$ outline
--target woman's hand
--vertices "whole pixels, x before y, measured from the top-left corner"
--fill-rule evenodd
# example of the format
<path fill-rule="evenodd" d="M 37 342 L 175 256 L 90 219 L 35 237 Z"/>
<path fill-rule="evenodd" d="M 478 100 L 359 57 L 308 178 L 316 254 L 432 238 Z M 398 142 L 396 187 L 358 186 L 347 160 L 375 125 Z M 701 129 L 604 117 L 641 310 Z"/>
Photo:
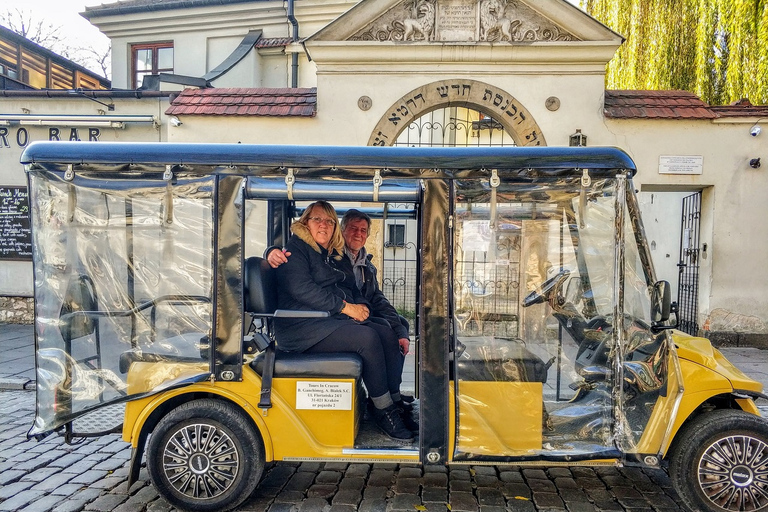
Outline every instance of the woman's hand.
<path fill-rule="evenodd" d="M 342 313 L 359 322 L 363 322 L 367 319 L 369 315 L 369 311 L 368 307 L 362 304 L 354 304 L 345 302 L 341 312 Z"/>
<path fill-rule="evenodd" d="M 276 269 L 281 265 L 287 262 L 287 258 L 291 253 L 282 248 L 282 250 L 275 248 L 269 252 L 267 256 L 267 260 L 271 267 Z"/>

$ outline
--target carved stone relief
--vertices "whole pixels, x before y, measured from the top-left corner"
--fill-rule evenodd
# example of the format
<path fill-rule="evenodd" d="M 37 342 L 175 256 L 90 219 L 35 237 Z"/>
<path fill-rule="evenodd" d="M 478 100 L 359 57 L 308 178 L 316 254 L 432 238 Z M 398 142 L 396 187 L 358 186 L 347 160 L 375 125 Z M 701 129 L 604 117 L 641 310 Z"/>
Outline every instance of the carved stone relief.
<path fill-rule="evenodd" d="M 470 42 L 475 41 L 498 42 L 509 42 L 566 41 L 577 40 L 574 36 L 543 17 L 519 0 L 409 0 L 394 7 L 351 37 L 350 40 L 374 41 L 441 41 Z"/>

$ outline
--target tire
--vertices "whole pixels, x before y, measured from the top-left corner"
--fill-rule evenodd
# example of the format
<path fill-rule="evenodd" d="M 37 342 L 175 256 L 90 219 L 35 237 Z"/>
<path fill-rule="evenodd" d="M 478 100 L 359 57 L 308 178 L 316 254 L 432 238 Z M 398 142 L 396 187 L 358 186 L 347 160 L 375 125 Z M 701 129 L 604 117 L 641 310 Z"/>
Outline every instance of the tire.
<path fill-rule="evenodd" d="M 201 512 L 226 511 L 238 506 L 252 494 L 262 475 L 265 464 L 265 453 L 262 440 L 251 420 L 244 415 L 236 406 L 224 401 L 212 399 L 199 399 L 184 404 L 174 409 L 160 420 L 150 438 L 147 453 L 147 465 L 151 480 L 160 494 L 176 507 L 185 510 Z"/>
<path fill-rule="evenodd" d="M 696 511 L 751 511 L 768 510 L 768 422 L 757 416 L 737 410 L 716 410 L 696 417 L 678 433 L 672 450 L 669 471 L 672 482 L 682 501 L 690 509 Z"/>

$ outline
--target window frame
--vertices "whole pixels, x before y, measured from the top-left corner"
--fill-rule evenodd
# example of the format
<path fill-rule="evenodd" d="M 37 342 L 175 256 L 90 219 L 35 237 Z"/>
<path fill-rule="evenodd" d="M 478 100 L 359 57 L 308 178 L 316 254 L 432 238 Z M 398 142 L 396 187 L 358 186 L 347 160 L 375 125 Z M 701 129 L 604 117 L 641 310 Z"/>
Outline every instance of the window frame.
<path fill-rule="evenodd" d="M 174 67 L 168 68 L 159 68 L 159 50 L 169 48 L 174 49 L 174 41 L 161 41 L 163 42 L 141 43 L 131 44 L 131 85 L 134 90 L 142 85 L 138 83 L 137 52 L 143 50 L 151 50 L 152 54 L 152 66 L 149 74 L 156 75 L 162 72 L 173 72 Z M 175 67 L 175 54 L 174 52 L 173 63 Z"/>

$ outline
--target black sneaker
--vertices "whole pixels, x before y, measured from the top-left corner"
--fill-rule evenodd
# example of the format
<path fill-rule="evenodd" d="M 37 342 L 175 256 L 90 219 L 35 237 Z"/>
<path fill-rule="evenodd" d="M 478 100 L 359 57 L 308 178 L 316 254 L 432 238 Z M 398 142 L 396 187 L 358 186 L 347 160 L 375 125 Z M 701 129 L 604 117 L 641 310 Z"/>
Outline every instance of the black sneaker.
<path fill-rule="evenodd" d="M 413 405 L 410 403 L 408 403 L 403 400 L 395 401 L 395 405 L 400 409 L 405 412 L 409 412 L 413 411 Z"/>
<path fill-rule="evenodd" d="M 411 412 L 402 411 L 400 414 L 403 423 L 406 428 L 415 434 L 419 432 L 419 424 L 414 418 Z"/>
<path fill-rule="evenodd" d="M 415 399 L 414 396 L 403 394 L 401 392 L 401 400 L 406 403 L 413 403 Z"/>
<path fill-rule="evenodd" d="M 413 439 L 413 434 L 403 423 L 399 409 L 393 404 L 385 409 L 376 411 L 376 425 L 386 434 L 392 438 L 400 440 L 409 440 Z"/>

